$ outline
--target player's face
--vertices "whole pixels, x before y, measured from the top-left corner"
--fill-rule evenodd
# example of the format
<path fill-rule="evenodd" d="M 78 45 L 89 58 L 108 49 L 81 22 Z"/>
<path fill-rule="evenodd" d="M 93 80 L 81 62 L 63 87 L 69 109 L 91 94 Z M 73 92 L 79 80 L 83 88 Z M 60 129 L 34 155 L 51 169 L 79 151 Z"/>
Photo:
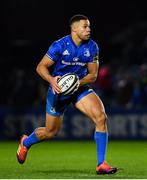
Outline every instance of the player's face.
<path fill-rule="evenodd" d="M 90 30 L 91 32 L 90 28 L 90 24 L 89 20 L 79 20 L 81 21 L 77 22 L 76 29 L 76 33 L 78 37 L 82 40 L 88 40 L 90 37 Z"/>

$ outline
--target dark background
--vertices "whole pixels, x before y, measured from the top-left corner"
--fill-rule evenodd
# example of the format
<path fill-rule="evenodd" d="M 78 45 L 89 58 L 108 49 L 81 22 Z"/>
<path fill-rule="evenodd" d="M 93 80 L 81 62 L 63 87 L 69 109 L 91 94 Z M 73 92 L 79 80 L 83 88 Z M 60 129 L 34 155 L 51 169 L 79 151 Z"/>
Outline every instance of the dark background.
<path fill-rule="evenodd" d="M 78 0 L 72 1 L 68 0 L 56 0 L 52 1 L 42 0 L 4 0 L 0 2 L 0 57 L 0 88 L 1 90 L 0 105 L 9 106 L 36 106 L 45 104 L 46 83 L 37 75 L 35 70 L 38 63 L 46 52 L 50 44 L 55 40 L 70 33 L 70 30 L 68 24 L 70 17 L 76 14 L 83 14 L 88 16 L 91 22 L 92 38 L 99 44 L 100 52 L 100 69 L 107 66 L 107 73 L 111 75 L 111 87 L 107 86 L 106 92 L 103 88 L 96 84 L 98 91 L 106 105 L 116 106 L 118 105 L 129 108 L 137 104 L 132 101 L 137 90 L 140 94 L 137 108 L 146 107 L 146 102 L 147 80 L 142 81 L 143 78 L 146 78 L 147 72 L 146 61 L 147 63 L 147 18 L 146 5 L 145 1 L 132 1 L 127 0 L 123 1 L 114 0 L 110 1 L 102 0 L 96 0 L 88 1 Z M 120 99 L 120 97 L 124 97 L 126 92 L 130 96 L 126 99 Z M 128 84 L 122 88 L 122 84 L 127 82 Z M 100 79 L 99 82 L 102 81 L 102 85 L 105 80 Z"/>

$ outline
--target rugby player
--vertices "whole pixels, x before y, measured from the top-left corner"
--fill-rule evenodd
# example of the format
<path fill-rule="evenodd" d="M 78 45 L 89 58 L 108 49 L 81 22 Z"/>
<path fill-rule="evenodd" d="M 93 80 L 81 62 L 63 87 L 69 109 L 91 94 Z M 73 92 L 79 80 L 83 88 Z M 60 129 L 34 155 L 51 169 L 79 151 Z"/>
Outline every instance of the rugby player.
<path fill-rule="evenodd" d="M 29 136 L 25 135 L 22 136 L 17 152 L 17 156 L 18 162 L 22 164 L 25 162 L 27 154 L 29 149 L 32 145 L 45 140 L 52 138 L 56 136 L 61 127 L 62 123 L 62 117 L 65 110 L 70 103 L 71 103 L 78 109 L 86 115 L 92 120 L 95 125 L 95 132 L 94 136 L 96 144 L 97 159 L 96 172 L 98 174 L 112 174 L 117 172 L 117 168 L 111 166 L 107 163 L 105 159 L 107 147 L 108 140 L 107 121 L 107 117 L 103 103 L 99 97 L 90 86 L 90 84 L 95 82 L 98 74 L 99 62 L 99 49 L 97 43 L 90 38 L 91 33 L 90 22 L 88 18 L 84 15 L 79 14 L 74 16 L 70 19 L 70 23 L 71 33 L 68 35 L 52 43 L 47 52 L 37 66 L 37 72 L 43 79 L 49 83 L 49 86 L 46 101 L 46 120 L 45 127 L 40 127 L 36 129 Z M 63 75 L 71 72 L 77 74 L 80 80 L 80 84 L 78 90 L 71 95 L 70 94 L 65 96 L 60 95 L 61 90 L 56 81 Z M 50 67 L 52 67 L 52 72 L 50 71 Z"/>

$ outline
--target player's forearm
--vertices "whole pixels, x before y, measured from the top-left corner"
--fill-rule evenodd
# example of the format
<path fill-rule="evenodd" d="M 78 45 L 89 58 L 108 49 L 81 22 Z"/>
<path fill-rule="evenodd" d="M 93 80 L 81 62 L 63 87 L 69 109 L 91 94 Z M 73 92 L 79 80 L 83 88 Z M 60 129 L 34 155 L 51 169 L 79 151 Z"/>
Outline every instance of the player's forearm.
<path fill-rule="evenodd" d="M 36 70 L 39 75 L 45 80 L 50 83 L 52 78 L 52 77 L 49 73 L 49 71 L 47 67 L 40 65 L 38 66 L 37 66 Z"/>
<path fill-rule="evenodd" d="M 84 77 L 84 78 L 80 80 L 80 86 L 84 85 L 85 84 L 94 83 L 95 82 L 97 78 L 97 74 L 88 74 L 88 75 Z"/>

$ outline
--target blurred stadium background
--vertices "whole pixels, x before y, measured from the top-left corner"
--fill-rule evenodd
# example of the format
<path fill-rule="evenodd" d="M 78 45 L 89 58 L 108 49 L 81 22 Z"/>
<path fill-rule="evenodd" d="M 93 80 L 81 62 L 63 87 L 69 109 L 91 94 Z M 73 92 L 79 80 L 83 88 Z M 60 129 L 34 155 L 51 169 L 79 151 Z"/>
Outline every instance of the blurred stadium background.
<path fill-rule="evenodd" d="M 1 24 L 0 33 L 0 119 L 0 136 L 1 144 L 3 140 L 18 140 L 21 134 L 25 133 L 29 134 L 33 129 L 44 124 L 45 106 L 45 100 L 48 84 L 39 77 L 36 72 L 36 66 L 48 49 L 49 45 L 55 40 L 69 33 L 68 19 L 75 14 L 84 14 L 88 16 L 91 22 L 92 32 L 92 38 L 99 44 L 100 52 L 100 66 L 98 79 L 93 86 L 96 90 L 97 94 L 102 98 L 109 118 L 109 140 L 131 140 L 147 140 L 147 15 L 145 1 L 126 1 L 128 0 L 120 1 L 114 0 L 110 1 L 102 0 L 94 0 L 90 2 L 80 1 L 75 0 L 71 1 L 64 0 L 60 1 L 19 0 L 2 0 L 0 3 L 0 20 Z M 56 139 L 63 140 L 93 140 L 93 135 L 94 127 L 86 117 L 71 106 L 65 114 L 64 123 L 63 127 Z"/>

